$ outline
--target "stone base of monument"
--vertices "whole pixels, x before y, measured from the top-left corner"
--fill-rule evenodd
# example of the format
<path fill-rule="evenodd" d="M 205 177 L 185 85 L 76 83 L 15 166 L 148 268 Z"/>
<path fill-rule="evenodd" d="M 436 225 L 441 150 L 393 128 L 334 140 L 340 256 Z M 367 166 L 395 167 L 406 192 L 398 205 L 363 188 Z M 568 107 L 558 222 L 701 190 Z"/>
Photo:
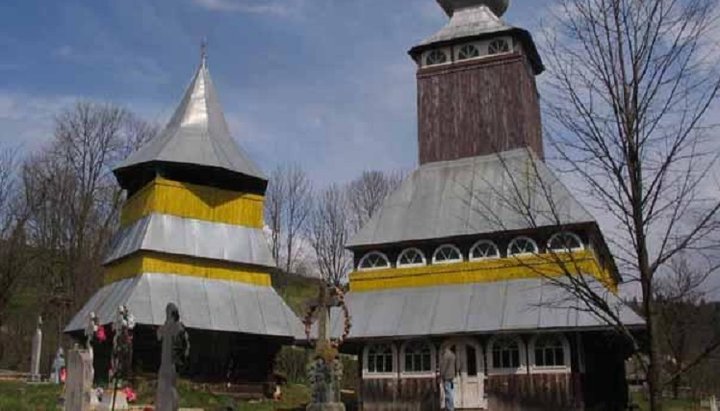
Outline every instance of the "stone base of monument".
<path fill-rule="evenodd" d="M 309 404 L 306 409 L 306 411 L 346 411 L 345 407 L 343 403 L 325 403 L 323 404 Z"/>
<path fill-rule="evenodd" d="M 93 409 L 99 411 L 112 410 L 113 395 L 111 390 L 107 390 L 103 396 L 102 401 L 94 405 Z M 115 399 L 114 410 L 129 410 L 129 405 L 126 398 L 126 394 L 118 389 Z"/>

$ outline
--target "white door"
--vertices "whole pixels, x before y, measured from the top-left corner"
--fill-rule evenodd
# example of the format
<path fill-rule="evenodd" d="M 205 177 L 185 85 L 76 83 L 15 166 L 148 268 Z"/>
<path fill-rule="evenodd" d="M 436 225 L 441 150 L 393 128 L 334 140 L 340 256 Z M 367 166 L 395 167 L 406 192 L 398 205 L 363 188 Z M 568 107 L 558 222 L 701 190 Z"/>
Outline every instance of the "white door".
<path fill-rule="evenodd" d="M 456 355 L 458 371 L 459 375 L 455 378 L 454 401 L 455 409 L 470 409 L 487 408 L 484 392 L 484 372 L 483 355 L 480 346 L 474 341 L 470 339 L 460 338 L 455 339 L 451 339 L 443 343 L 440 354 L 443 352 L 445 347 L 450 346 L 454 351 Z"/>

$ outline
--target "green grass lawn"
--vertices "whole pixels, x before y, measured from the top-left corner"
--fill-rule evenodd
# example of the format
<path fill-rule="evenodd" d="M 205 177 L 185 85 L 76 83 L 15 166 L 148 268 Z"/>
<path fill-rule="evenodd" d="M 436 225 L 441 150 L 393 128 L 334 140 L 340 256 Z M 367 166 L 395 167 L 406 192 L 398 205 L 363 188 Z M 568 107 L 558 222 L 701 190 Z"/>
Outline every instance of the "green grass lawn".
<path fill-rule="evenodd" d="M 706 411 L 710 408 L 700 408 L 700 400 L 676 399 L 665 398 L 663 402 L 663 411 Z M 648 403 L 643 394 L 641 393 L 631 393 L 631 401 L 635 404 L 639 406 L 641 411 L 645 411 L 649 409 Z"/>
<path fill-rule="evenodd" d="M 196 390 L 188 382 L 180 381 L 179 390 L 181 401 L 181 407 L 196 408 L 202 408 L 207 411 L 224 410 L 231 405 L 235 411 L 259 411 L 302 410 L 309 399 L 309 392 L 306 386 L 298 385 L 290 385 L 283 387 L 283 400 L 278 402 L 266 400 L 257 402 L 237 401 L 230 398 Z M 0 411 L 35 411 L 56 410 L 61 391 L 60 387 L 47 384 L 29 384 L 22 382 L 16 382 L 0 381 Z M 146 384 L 141 383 L 138 388 L 139 404 L 152 402 L 153 394 Z"/>

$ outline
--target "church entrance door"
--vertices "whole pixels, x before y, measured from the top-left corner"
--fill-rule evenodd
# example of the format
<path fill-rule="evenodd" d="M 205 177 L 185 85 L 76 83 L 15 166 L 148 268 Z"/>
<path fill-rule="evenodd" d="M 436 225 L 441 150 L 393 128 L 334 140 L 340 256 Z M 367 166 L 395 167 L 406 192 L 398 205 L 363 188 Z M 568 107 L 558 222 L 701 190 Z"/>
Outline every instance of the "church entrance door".
<path fill-rule="evenodd" d="M 459 375 L 455 378 L 454 401 L 455 409 L 470 409 L 487 408 L 487 404 L 484 393 L 484 382 L 485 378 L 484 371 L 483 353 L 478 343 L 471 339 L 465 338 L 454 338 L 444 342 L 440 351 L 442 353 L 445 347 L 449 346 L 454 349 L 456 355 L 458 371 Z"/>

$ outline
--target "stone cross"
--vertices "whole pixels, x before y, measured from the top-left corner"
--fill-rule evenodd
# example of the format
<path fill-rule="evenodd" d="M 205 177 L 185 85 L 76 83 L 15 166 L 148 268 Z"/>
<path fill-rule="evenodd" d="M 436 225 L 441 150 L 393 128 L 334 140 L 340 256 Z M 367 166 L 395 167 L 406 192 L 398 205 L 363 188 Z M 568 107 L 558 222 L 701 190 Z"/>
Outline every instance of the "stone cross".
<path fill-rule="evenodd" d="M 342 373 L 342 366 L 338 358 L 338 351 L 332 344 L 330 338 L 330 312 L 331 308 L 339 305 L 339 301 L 332 288 L 324 285 L 320 287 L 319 298 L 311 304 L 310 309 L 318 311 L 318 336 L 315 349 L 315 357 L 309 368 L 309 378 L 312 388 L 312 401 L 307 407 L 307 411 L 344 411 L 345 407 L 340 401 L 339 385 Z"/>
<path fill-rule="evenodd" d="M 30 373 L 30 381 L 40 381 L 40 363 L 42 348 L 42 317 L 39 316 L 38 318 L 36 331 L 33 337 L 32 342 L 31 362 Z"/>
<path fill-rule="evenodd" d="M 710 411 L 718 411 L 718 407 L 717 400 L 715 396 L 711 396 L 709 401 L 710 405 Z"/>
<path fill-rule="evenodd" d="M 189 353 L 189 345 L 187 333 L 180 319 L 179 311 L 175 304 L 169 302 L 166 308 L 166 321 L 157 331 L 157 337 L 161 344 L 161 365 L 158 374 L 158 381 L 155 405 L 155 411 L 177 411 L 179 406 L 179 396 L 176 388 L 178 368 L 186 360 Z"/>

